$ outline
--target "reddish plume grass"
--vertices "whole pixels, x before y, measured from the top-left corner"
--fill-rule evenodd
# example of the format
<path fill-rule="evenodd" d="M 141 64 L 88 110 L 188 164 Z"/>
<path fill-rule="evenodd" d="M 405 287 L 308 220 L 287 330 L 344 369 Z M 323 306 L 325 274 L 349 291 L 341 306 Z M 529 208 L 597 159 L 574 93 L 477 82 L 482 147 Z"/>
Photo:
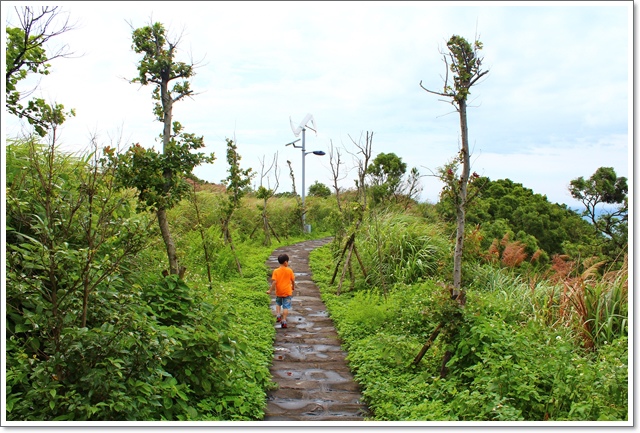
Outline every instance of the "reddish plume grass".
<path fill-rule="evenodd" d="M 519 266 L 527 257 L 525 250 L 526 247 L 519 240 L 514 242 L 508 242 L 505 246 L 502 256 L 501 262 L 505 266 L 513 268 Z"/>

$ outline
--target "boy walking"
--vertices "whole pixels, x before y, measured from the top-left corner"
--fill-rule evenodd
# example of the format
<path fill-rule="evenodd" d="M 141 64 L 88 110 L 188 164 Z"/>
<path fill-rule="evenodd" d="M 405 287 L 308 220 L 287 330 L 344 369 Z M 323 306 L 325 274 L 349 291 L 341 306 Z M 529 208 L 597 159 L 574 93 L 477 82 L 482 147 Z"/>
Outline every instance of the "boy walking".
<path fill-rule="evenodd" d="M 288 312 L 291 307 L 291 299 L 293 292 L 295 289 L 295 278 L 294 273 L 290 267 L 288 266 L 289 258 L 287 254 L 282 254 L 278 256 L 279 267 L 274 270 L 272 274 L 272 283 L 269 290 L 265 293 L 270 294 L 275 291 L 276 297 L 276 308 L 277 322 L 281 323 L 281 328 L 287 328 L 287 318 Z"/>

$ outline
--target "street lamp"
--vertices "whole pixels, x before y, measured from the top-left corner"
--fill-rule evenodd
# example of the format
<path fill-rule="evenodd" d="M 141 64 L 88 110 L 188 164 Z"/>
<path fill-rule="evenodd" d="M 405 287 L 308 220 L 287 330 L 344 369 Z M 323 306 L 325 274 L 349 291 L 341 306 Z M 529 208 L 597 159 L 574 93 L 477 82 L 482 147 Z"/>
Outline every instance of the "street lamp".
<path fill-rule="evenodd" d="M 307 125 L 308 121 L 312 123 L 315 128 L 316 124 L 311 113 L 306 116 L 297 128 L 294 128 L 293 123 L 290 118 L 291 127 L 296 137 L 302 132 L 302 143 L 299 147 L 294 144 L 301 140 L 299 139 L 285 145 L 286 146 L 292 145 L 295 148 L 301 148 L 302 156 L 302 214 L 303 232 L 310 233 L 312 227 L 305 225 L 305 158 L 307 154 L 313 154 L 319 156 L 325 155 L 325 152 L 319 150 L 306 152 L 305 147 L 305 132 L 307 128 L 317 133 L 317 131 Z"/>

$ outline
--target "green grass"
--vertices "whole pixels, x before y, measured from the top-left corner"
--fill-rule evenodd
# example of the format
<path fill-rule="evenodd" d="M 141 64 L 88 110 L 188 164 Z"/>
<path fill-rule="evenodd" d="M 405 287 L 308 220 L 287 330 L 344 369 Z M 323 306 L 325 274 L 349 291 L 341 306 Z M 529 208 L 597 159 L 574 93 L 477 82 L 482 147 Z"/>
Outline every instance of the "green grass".
<path fill-rule="evenodd" d="M 628 419 L 628 340 L 625 333 L 615 332 L 611 339 L 599 345 L 596 350 L 585 350 L 574 328 L 552 323 L 538 310 L 541 306 L 536 297 L 549 295 L 534 292 L 521 279 L 492 268 L 483 269 L 483 280 L 493 282 L 482 289 L 469 290 L 467 303 L 453 332 L 439 336 L 419 364 L 414 366 L 412 361 L 437 324 L 438 311 L 442 288 L 430 279 L 414 284 L 393 284 L 385 297 L 378 287 L 343 293 L 338 296 L 326 277 L 321 277 L 331 266 L 332 255 L 328 246 L 311 253 L 311 265 L 331 316 L 348 352 L 348 360 L 363 391 L 364 399 L 372 411 L 372 420 L 385 421 L 423 420 L 428 421 L 623 421 Z M 607 317 L 617 320 L 620 310 L 620 297 L 614 289 L 606 297 L 600 296 L 599 308 L 617 311 Z M 444 354 L 449 349 L 453 355 L 447 364 L 448 372 L 442 379 L 440 371 Z M 601 322 L 600 330 L 607 336 L 607 322 Z M 541 285 L 538 289 L 549 291 L 552 287 Z"/>

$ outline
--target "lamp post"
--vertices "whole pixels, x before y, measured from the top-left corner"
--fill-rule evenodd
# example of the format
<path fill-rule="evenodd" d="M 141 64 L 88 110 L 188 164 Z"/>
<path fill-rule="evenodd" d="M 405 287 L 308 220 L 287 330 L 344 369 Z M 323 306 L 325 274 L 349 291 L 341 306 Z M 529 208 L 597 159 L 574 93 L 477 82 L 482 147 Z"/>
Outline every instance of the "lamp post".
<path fill-rule="evenodd" d="M 306 123 L 310 120 L 315 123 L 312 116 L 308 114 L 298 128 L 292 128 L 295 135 L 298 136 L 299 132 L 302 131 L 301 145 L 296 147 L 296 143 L 301 140 L 299 139 L 285 145 L 286 146 L 292 145 L 295 148 L 301 148 L 302 156 L 302 191 L 301 195 L 302 203 L 302 216 L 303 232 L 309 233 L 312 229 L 305 224 L 305 160 L 306 155 L 311 153 L 318 156 L 323 156 L 326 152 L 318 150 L 307 152 L 305 148 L 305 130 L 308 128 L 316 132 L 313 128 L 308 127 Z"/>

